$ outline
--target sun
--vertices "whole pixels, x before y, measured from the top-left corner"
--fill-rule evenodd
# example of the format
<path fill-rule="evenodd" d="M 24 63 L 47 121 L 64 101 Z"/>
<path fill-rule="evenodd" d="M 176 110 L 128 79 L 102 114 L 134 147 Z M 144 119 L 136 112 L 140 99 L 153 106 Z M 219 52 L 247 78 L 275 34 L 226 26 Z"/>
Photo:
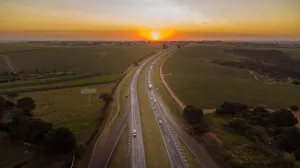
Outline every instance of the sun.
<path fill-rule="evenodd" d="M 161 36 L 160 33 L 156 32 L 152 32 L 151 35 L 152 39 L 154 40 L 158 40 L 160 37 Z"/>

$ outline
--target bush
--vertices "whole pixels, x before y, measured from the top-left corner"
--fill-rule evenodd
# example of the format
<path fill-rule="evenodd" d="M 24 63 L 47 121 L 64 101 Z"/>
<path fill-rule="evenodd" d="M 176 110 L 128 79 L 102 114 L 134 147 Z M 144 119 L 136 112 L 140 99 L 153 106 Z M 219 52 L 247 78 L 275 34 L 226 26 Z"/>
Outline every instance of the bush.
<path fill-rule="evenodd" d="M 231 115 L 246 111 L 248 108 L 248 106 L 244 104 L 236 103 L 223 102 L 225 103 L 221 104 L 219 108 L 217 108 L 216 113 L 217 114 L 229 114 Z"/>
<path fill-rule="evenodd" d="M 240 133 L 244 134 L 245 132 L 249 127 L 247 124 L 247 121 L 245 119 L 241 118 L 234 118 L 229 121 L 229 126 L 234 129 L 239 133 L 242 134 Z"/>
<path fill-rule="evenodd" d="M 199 135 L 201 135 L 210 131 L 210 129 L 208 125 L 203 122 L 198 123 L 200 124 L 193 125 L 193 127 L 192 127 L 195 133 Z"/>
<path fill-rule="evenodd" d="M 279 127 L 287 127 L 296 125 L 298 122 L 296 118 L 295 118 L 293 114 L 290 110 L 282 109 L 272 113 L 269 118 L 269 122 L 274 124 Z"/>
<path fill-rule="evenodd" d="M 183 117 L 187 123 L 192 125 L 200 123 L 200 121 L 203 121 L 203 114 L 204 116 L 202 109 L 196 108 L 195 107 L 191 105 L 188 105 L 184 108 L 183 113 Z"/>
<path fill-rule="evenodd" d="M 292 152 L 300 148 L 300 133 L 298 128 L 294 127 L 289 127 L 278 130 L 280 131 L 279 133 L 275 138 L 278 142 L 278 149 L 288 152 Z"/>
<path fill-rule="evenodd" d="M 297 149 L 297 150 L 293 152 L 293 154 L 296 159 L 296 160 L 300 160 L 300 148 Z"/>
<path fill-rule="evenodd" d="M 67 153 L 73 149 L 76 145 L 76 140 L 73 134 L 69 129 L 65 128 L 56 128 L 58 129 L 54 129 L 46 134 L 44 140 L 44 144 L 43 142 L 46 151 L 48 154 L 61 153 Z"/>
<path fill-rule="evenodd" d="M 21 109 L 28 108 L 31 110 L 34 110 L 36 106 L 35 103 L 33 99 L 29 97 L 25 97 L 17 100 L 17 104 L 16 104 L 18 108 L 23 108 Z"/>
<path fill-rule="evenodd" d="M 14 102 L 10 101 L 6 101 L 5 104 L 5 109 L 11 109 L 15 107 L 16 106 Z"/>

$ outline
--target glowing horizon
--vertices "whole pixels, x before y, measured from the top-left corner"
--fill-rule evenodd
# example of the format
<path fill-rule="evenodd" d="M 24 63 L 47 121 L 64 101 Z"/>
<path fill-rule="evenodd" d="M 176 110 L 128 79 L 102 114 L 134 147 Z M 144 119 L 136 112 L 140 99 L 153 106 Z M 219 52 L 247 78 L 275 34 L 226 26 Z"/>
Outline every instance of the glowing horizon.
<path fill-rule="evenodd" d="M 107 40 L 111 39 L 126 40 L 171 40 L 222 39 L 227 40 L 260 39 L 264 40 L 273 39 L 300 40 L 300 0 L 266 0 L 262 1 L 254 0 L 250 2 L 235 0 L 213 0 L 208 2 L 204 0 L 188 0 L 184 1 L 174 0 L 100 0 L 102 1 L 90 0 L 86 2 L 78 0 L 44 1 L 34 0 L 11 0 L 13 1 L 0 0 L 0 40 L 29 39 L 90 39 Z"/>

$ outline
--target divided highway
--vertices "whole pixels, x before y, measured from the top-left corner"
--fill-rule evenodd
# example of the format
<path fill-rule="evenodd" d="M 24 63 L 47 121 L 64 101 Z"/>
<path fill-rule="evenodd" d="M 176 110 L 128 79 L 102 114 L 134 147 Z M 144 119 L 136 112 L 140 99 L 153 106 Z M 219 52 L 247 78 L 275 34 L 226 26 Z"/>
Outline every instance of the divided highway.
<path fill-rule="evenodd" d="M 172 168 L 188 168 L 187 160 L 183 157 L 184 154 L 180 152 L 178 146 L 176 145 L 175 138 L 178 138 L 174 136 L 173 135 L 170 129 L 167 121 L 163 115 L 162 114 L 160 106 L 157 103 L 156 97 L 151 86 L 149 86 L 151 83 L 151 71 L 153 67 L 153 66 L 160 58 L 161 57 L 157 57 L 151 64 L 149 69 L 146 74 L 146 81 L 148 95 L 151 102 L 152 108 L 157 122 L 160 130 L 161 135 L 163 138 L 164 142 Z"/>
<path fill-rule="evenodd" d="M 157 56 L 155 55 L 143 63 L 136 72 L 131 83 L 130 91 L 131 95 L 131 111 L 130 115 L 131 123 L 131 131 L 133 135 L 133 130 L 135 130 L 136 131 L 134 136 L 132 135 L 130 136 L 131 138 L 130 159 L 131 158 L 130 168 L 146 168 L 146 165 L 144 147 L 143 140 L 141 123 L 140 116 L 138 100 L 137 91 L 137 82 L 141 71 L 145 65 L 149 61 L 154 57 Z"/>
<path fill-rule="evenodd" d="M 149 94 L 152 98 L 152 99 L 156 101 L 155 105 L 156 109 L 156 113 L 160 112 L 162 114 L 158 117 L 163 121 L 164 124 L 168 122 L 171 126 L 176 131 L 178 135 L 184 142 L 191 151 L 196 157 L 199 164 L 200 164 L 202 168 L 219 168 L 219 167 L 215 162 L 208 154 L 202 146 L 184 130 L 184 128 L 176 122 L 170 114 L 168 109 L 162 102 L 158 95 L 152 89 Z M 152 68 L 150 68 L 150 70 L 148 74 L 148 80 L 151 81 L 151 76 Z M 158 59 L 156 61 L 155 60 L 151 66 L 151 67 L 155 64 Z M 170 157 L 170 159 L 172 163 L 172 159 Z"/>
<path fill-rule="evenodd" d="M 137 97 L 137 79 L 140 72 L 146 63 L 150 61 L 150 60 L 158 55 L 156 54 L 150 58 L 143 63 L 139 68 L 135 74 L 132 80 L 130 90 L 131 96 L 130 94 L 131 99 L 125 112 L 122 117 L 119 118 L 114 126 L 111 131 L 111 134 L 103 140 L 104 142 L 102 146 L 95 150 L 93 154 L 92 159 L 89 166 L 91 168 L 106 168 L 119 139 L 126 125 L 126 121 L 128 121 L 129 115 L 132 124 L 131 128 L 137 130 L 137 137 L 130 136 L 132 137 L 130 154 L 131 162 L 129 162 L 129 167 L 136 168 L 146 168 L 145 159 L 144 148 L 142 135 L 142 131 L 140 122 L 139 109 Z"/>

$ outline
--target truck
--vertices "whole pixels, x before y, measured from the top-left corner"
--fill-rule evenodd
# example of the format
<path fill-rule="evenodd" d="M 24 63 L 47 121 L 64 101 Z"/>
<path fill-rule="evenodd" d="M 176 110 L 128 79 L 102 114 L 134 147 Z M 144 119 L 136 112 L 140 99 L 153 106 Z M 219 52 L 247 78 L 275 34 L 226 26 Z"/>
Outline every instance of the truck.
<path fill-rule="evenodd" d="M 132 131 L 133 137 L 137 137 L 136 136 L 137 132 L 136 134 L 136 129 L 133 129 Z"/>

